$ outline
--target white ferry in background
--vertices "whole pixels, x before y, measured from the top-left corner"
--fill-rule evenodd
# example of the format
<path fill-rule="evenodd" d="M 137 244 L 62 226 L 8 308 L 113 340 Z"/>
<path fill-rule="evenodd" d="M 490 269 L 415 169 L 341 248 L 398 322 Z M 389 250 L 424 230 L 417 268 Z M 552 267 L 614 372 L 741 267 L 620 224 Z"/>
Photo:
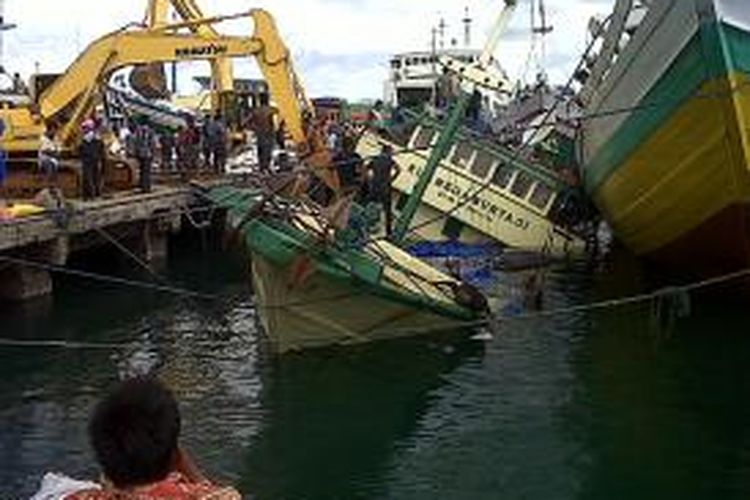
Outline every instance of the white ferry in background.
<path fill-rule="evenodd" d="M 467 48 L 452 48 L 433 51 L 419 51 L 396 54 L 390 60 L 390 73 L 384 89 L 385 102 L 393 108 L 402 107 L 411 108 L 425 104 L 438 104 L 456 93 L 457 80 L 447 76 L 446 65 L 453 60 L 462 64 L 471 65 L 478 62 L 481 51 Z M 493 89 L 479 88 L 482 99 L 482 106 L 487 116 L 488 121 L 494 120 L 510 102 L 510 95 Z M 493 64 L 492 73 L 497 82 L 508 79 L 502 68 L 497 64 Z"/>
<path fill-rule="evenodd" d="M 456 39 L 452 39 L 447 47 L 445 41 L 446 22 L 442 19 L 437 28 L 433 29 L 431 50 L 411 51 L 393 55 L 389 62 L 389 75 L 384 85 L 384 102 L 393 108 L 402 107 L 412 108 L 427 103 L 438 104 L 442 99 L 448 99 L 457 92 L 458 80 L 449 76 L 446 66 L 454 62 L 462 65 L 471 66 L 478 63 L 481 53 L 481 49 L 471 48 L 471 28 L 472 22 L 467 9 L 462 22 L 464 29 L 463 47 L 459 47 Z M 489 113 L 488 118 L 497 116 L 509 100 L 510 95 L 488 88 L 480 88 L 483 106 Z M 492 61 L 491 67 L 482 70 L 496 81 L 507 81 L 507 76 L 504 70 L 496 61 Z"/>
<path fill-rule="evenodd" d="M 385 83 L 384 94 L 385 102 L 392 107 L 413 107 L 425 103 L 433 103 L 439 99 L 440 92 L 447 93 L 453 92 L 452 83 L 445 78 L 445 62 L 449 60 L 457 61 L 469 65 L 478 62 L 481 51 L 475 49 L 461 48 L 452 48 L 433 51 L 421 51 L 407 52 L 394 55 L 390 60 L 390 67 L 389 78 Z M 485 103 L 489 103 L 490 109 L 493 115 L 497 115 L 503 106 L 507 105 L 510 96 L 488 89 L 479 90 Z M 499 65 L 495 65 L 494 71 L 498 80 L 508 79 L 506 74 Z"/>

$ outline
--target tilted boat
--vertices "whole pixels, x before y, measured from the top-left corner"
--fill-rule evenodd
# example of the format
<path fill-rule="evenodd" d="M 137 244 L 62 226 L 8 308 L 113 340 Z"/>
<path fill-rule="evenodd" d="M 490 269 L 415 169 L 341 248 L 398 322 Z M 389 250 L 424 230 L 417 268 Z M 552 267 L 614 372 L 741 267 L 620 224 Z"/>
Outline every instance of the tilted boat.
<path fill-rule="evenodd" d="M 750 78 L 750 6 L 746 0 L 657 0 L 636 3 L 630 0 L 618 0 L 607 24 L 601 28 L 602 46 L 579 96 L 585 108 L 580 145 L 581 164 L 585 186 L 619 238 L 638 255 L 646 256 L 674 270 L 711 275 L 750 266 Z"/>
<path fill-rule="evenodd" d="M 364 157 L 371 157 L 379 153 L 383 145 L 390 145 L 395 152 L 394 159 L 400 166 L 401 173 L 393 182 L 395 209 L 400 214 L 393 241 L 402 242 L 408 235 L 433 241 L 456 240 L 467 243 L 494 242 L 506 247 L 557 254 L 584 250 L 585 238 L 571 228 L 575 225 L 570 208 L 573 198 L 564 196 L 570 187 L 552 171 L 523 158 L 521 154 L 470 132 L 464 125 L 468 110 L 480 107 L 483 99 L 480 89 L 492 88 L 498 93 L 510 94 L 513 84 L 500 73 L 491 71 L 495 60 L 494 53 L 518 3 L 514 0 L 505 0 L 505 4 L 482 51 L 467 60 L 444 58 L 439 62 L 454 78 L 457 94 L 444 120 L 438 121 L 423 115 L 413 125 L 398 112 L 390 128 L 364 132 L 358 144 L 358 153 Z"/>
<path fill-rule="evenodd" d="M 425 192 L 413 221 L 418 238 L 432 241 L 457 240 L 467 243 L 496 242 L 504 246 L 526 250 L 545 251 L 557 254 L 580 251 L 585 248 L 585 241 L 580 233 L 571 229 L 575 223 L 567 213 L 574 198 L 568 196 L 572 190 L 558 175 L 546 168 L 523 159 L 515 152 L 495 142 L 481 138 L 465 129 L 457 133 L 451 146 L 440 162 Z M 423 115 L 409 127 L 395 127 L 386 134 L 369 131 L 365 132 L 358 143 L 358 153 L 364 157 L 371 157 L 378 154 L 384 144 L 390 145 L 395 151 L 394 160 L 399 164 L 401 173 L 393 182 L 395 211 L 399 214 L 431 156 L 441 130 L 441 124 Z M 440 214 L 451 214 L 447 218 Z"/>
<path fill-rule="evenodd" d="M 207 193 L 208 198 L 228 211 L 230 223 L 239 233 L 251 256 L 252 276 L 258 314 L 273 350 L 280 353 L 327 345 L 350 344 L 461 328 L 481 319 L 486 311 L 486 302 L 480 293 L 385 241 L 370 239 L 366 224 L 335 230 L 319 208 L 307 202 L 271 196 L 260 190 L 218 186 Z"/>

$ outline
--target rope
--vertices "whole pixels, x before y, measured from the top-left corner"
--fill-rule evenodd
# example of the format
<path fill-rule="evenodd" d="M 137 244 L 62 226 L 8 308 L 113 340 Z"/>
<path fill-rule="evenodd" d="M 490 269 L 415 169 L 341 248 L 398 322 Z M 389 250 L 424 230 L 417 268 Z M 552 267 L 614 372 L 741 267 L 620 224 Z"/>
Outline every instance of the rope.
<path fill-rule="evenodd" d="M 154 271 L 149 264 L 135 254 L 123 244 L 115 238 L 110 235 L 102 228 L 96 226 L 95 231 L 115 246 L 115 247 L 145 270 L 157 281 L 163 284 L 168 284 L 167 280 L 159 274 Z"/>
<path fill-rule="evenodd" d="M 421 328 L 395 328 L 371 330 L 362 334 L 376 336 L 380 333 L 395 334 L 409 334 L 432 333 L 482 327 L 504 322 L 525 321 L 621 307 L 646 302 L 681 293 L 685 293 L 708 288 L 727 283 L 750 276 L 750 267 L 738 271 L 679 286 L 665 287 L 652 292 L 567 307 L 516 315 L 495 315 L 475 321 L 458 322 L 443 326 L 432 326 Z M 0 338 L 0 347 L 78 349 L 116 349 L 133 346 L 135 342 L 123 343 L 104 342 L 96 343 L 49 339 L 26 340 L 20 339 Z M 85 275 L 94 279 L 105 279 L 122 284 L 178 294 L 196 296 L 198 292 L 98 275 L 62 268 L 66 272 L 77 275 Z M 220 342 L 196 342 L 191 345 L 221 346 L 234 344 L 237 340 Z M 318 302 L 336 301 L 346 298 L 350 298 L 359 294 L 343 294 L 339 296 L 322 299 Z M 39 264 L 0 256 L 0 260 L 4 260 L 25 265 Z M 224 297 L 200 294 L 200 298 L 223 301 Z M 269 306 L 272 308 L 290 308 L 290 304 Z"/>
<path fill-rule="evenodd" d="M 407 333 L 412 333 L 416 334 L 423 333 L 456 330 L 466 328 L 486 327 L 496 322 L 508 322 L 525 321 L 601 310 L 619 308 L 624 306 L 642 303 L 661 298 L 708 288 L 734 281 L 738 279 L 750 276 L 750 267 L 742 270 L 716 277 L 680 286 L 664 287 L 652 292 L 578 305 L 516 315 L 495 315 L 474 321 L 469 321 L 441 327 L 426 327 L 422 329 L 412 328 L 396 330 L 390 329 L 386 332 Z"/>
<path fill-rule="evenodd" d="M 220 296 L 191 290 L 184 288 L 135 280 L 87 271 L 80 270 L 62 266 L 23 259 L 0 255 L 0 261 L 21 266 L 34 268 L 61 274 L 66 274 L 96 281 L 159 292 L 185 297 L 189 297 L 209 301 L 219 301 L 223 299 Z"/>
<path fill-rule="evenodd" d="M 151 291 L 165 293 L 180 297 L 195 298 L 207 301 L 224 302 L 225 297 L 180 287 L 135 280 L 93 272 L 80 270 L 72 268 L 0 255 L 0 261 L 12 264 L 44 270 L 61 274 L 66 274 L 91 280 L 136 288 Z M 348 293 L 332 295 L 308 301 L 301 301 L 261 306 L 257 304 L 253 304 L 255 308 L 268 310 L 283 309 L 330 302 L 334 303 L 343 299 L 361 296 L 363 293 Z"/>

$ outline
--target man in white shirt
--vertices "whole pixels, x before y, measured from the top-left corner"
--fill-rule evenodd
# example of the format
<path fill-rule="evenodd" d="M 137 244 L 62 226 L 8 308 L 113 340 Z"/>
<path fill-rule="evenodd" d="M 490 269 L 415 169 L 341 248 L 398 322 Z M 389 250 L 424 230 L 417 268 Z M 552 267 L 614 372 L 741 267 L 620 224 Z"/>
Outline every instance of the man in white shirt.
<path fill-rule="evenodd" d="M 38 154 L 38 161 L 40 170 L 44 173 L 48 186 L 53 186 L 57 184 L 57 176 L 59 169 L 59 164 L 60 148 L 55 138 L 55 131 L 53 127 L 48 127 L 42 135 L 40 142 L 40 146 Z"/>

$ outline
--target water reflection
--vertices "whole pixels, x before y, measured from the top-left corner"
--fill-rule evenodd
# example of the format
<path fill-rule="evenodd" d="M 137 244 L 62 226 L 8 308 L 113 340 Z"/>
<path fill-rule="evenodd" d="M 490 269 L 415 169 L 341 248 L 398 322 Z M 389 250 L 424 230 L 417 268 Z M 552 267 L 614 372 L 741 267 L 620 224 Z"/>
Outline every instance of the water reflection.
<path fill-rule="evenodd" d="M 454 337 L 397 340 L 377 345 L 343 349 L 335 349 L 288 356 L 272 364 L 265 374 L 266 383 L 263 404 L 267 411 L 264 428 L 258 439 L 248 448 L 241 488 L 259 498 L 368 498 L 385 491 L 385 480 L 393 465 L 393 460 L 400 447 L 410 446 L 410 437 L 421 424 L 424 416 L 439 398 L 438 393 L 447 382 L 447 376 L 461 364 L 479 361 L 483 350 L 481 344 Z"/>
<path fill-rule="evenodd" d="M 721 298 L 694 295 L 692 317 L 677 321 L 669 333 L 659 329 L 650 303 L 520 321 L 503 321 L 496 336 L 485 344 L 451 338 L 420 338 L 277 358 L 269 355 L 258 332 L 240 261 L 186 251 L 178 254 L 168 272 L 184 286 L 222 295 L 225 299 L 211 304 L 69 280 L 58 283 L 64 291 L 53 300 L 17 309 L 2 309 L 3 336 L 34 339 L 59 338 L 98 342 L 125 342 L 117 349 L 75 350 L 0 348 L 0 498 L 22 498 L 33 490 L 43 471 L 58 470 L 79 477 L 94 477 L 97 471 L 87 446 L 86 425 L 91 406 L 115 380 L 127 374 L 150 372 L 158 375 L 178 393 L 184 418 L 186 443 L 211 475 L 239 486 L 249 498 L 323 498 L 454 499 L 742 498 L 750 491 L 749 369 L 750 346 L 746 307 Z M 546 273 L 545 306 L 559 308 L 642 292 L 660 284 L 625 254 L 603 262 L 575 262 Z M 512 277 L 500 276 L 502 285 L 513 284 Z"/>

